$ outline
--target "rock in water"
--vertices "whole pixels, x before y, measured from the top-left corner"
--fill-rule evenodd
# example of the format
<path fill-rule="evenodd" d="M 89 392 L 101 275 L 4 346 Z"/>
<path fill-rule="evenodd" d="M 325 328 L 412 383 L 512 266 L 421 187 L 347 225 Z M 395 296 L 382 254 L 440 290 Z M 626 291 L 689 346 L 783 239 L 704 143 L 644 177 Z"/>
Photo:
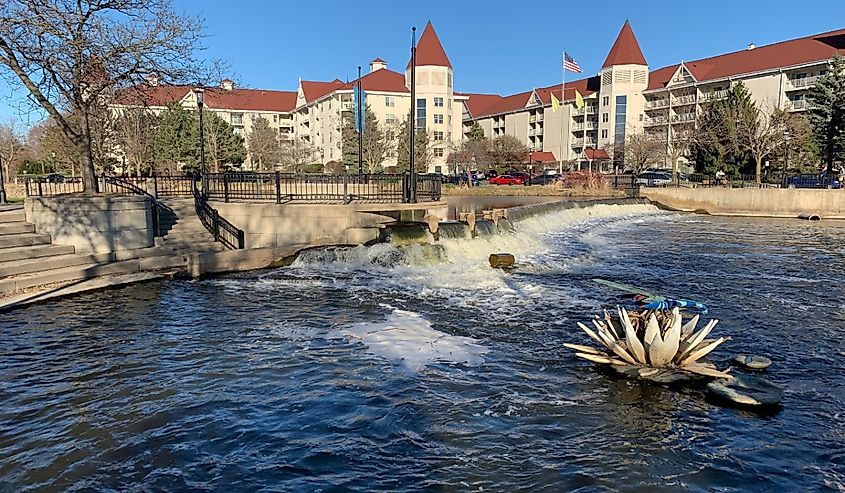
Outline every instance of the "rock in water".
<path fill-rule="evenodd" d="M 770 359 L 761 356 L 738 354 L 733 356 L 732 361 L 736 364 L 745 368 L 757 370 L 765 369 L 771 366 L 772 362 Z"/>
<path fill-rule="evenodd" d="M 735 376 L 732 380 L 718 379 L 708 383 L 707 388 L 712 395 L 722 399 L 736 404 L 748 406 L 769 406 L 779 404 L 783 396 L 783 391 L 773 383 L 763 378 L 744 375 L 746 376 Z"/>
<path fill-rule="evenodd" d="M 504 253 L 495 253 L 489 255 L 489 263 L 492 268 L 507 269 L 513 268 L 515 262 L 515 258 L 512 254 Z"/>

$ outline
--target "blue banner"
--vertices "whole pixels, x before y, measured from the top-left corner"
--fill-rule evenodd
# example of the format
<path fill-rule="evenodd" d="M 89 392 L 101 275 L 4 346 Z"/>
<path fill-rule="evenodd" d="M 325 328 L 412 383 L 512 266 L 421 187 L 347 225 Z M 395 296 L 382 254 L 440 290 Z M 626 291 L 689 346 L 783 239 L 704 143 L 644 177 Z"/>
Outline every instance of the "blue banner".
<path fill-rule="evenodd" d="M 365 124 L 366 112 L 366 94 L 364 90 L 356 86 L 354 91 L 353 100 L 353 106 L 355 113 L 355 128 L 358 133 L 363 133 Z M 359 105 L 359 100 L 360 102 L 360 108 Z"/>

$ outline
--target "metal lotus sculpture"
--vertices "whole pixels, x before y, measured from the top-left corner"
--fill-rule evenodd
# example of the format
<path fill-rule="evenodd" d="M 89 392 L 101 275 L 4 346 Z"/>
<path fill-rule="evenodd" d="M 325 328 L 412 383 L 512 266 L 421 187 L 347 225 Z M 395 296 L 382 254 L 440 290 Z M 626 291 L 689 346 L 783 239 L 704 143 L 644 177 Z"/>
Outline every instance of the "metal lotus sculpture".
<path fill-rule="evenodd" d="M 610 365 L 614 369 L 627 376 L 667 383 L 701 376 L 732 379 L 727 370 L 718 370 L 713 364 L 701 361 L 704 357 L 729 338 L 706 339 L 719 321 L 712 318 L 701 330 L 696 330 L 699 314 L 683 324 L 680 309 L 664 310 L 646 310 L 638 312 L 629 312 L 617 306 L 617 316 L 613 317 L 605 310 L 604 319 L 592 319 L 595 330 L 578 321 L 578 326 L 592 339 L 600 345 L 601 349 L 583 345 L 564 343 L 565 347 L 575 350 L 578 357 L 597 363 Z"/>

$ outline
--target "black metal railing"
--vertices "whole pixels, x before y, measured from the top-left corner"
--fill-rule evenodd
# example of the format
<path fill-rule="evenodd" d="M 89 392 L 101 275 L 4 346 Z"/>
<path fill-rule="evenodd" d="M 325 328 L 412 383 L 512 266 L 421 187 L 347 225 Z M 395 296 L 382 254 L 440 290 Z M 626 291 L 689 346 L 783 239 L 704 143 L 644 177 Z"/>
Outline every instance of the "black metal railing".
<path fill-rule="evenodd" d="M 225 202 L 240 201 L 274 202 L 279 204 L 296 203 L 348 204 L 353 203 L 404 203 L 410 200 L 410 174 L 343 174 L 337 175 L 276 173 L 226 173 L 208 174 L 203 176 L 203 190 L 209 200 L 216 200 Z M 441 196 L 441 180 L 439 176 L 429 175 L 416 175 L 417 201 L 438 201 Z"/>
<path fill-rule="evenodd" d="M 220 216 L 219 212 L 209 205 L 206 194 L 198 188 L 198 180 L 194 179 L 192 183 L 192 194 L 194 198 L 195 210 L 198 217 L 205 228 L 211 233 L 215 240 L 221 243 L 230 249 L 245 249 L 245 235 L 243 230 L 239 229 L 226 219 Z"/>
<path fill-rule="evenodd" d="M 79 193 L 83 191 L 83 184 L 81 178 L 57 178 L 44 177 L 40 178 L 28 178 L 24 180 L 25 190 L 26 196 L 51 196 L 74 193 Z"/>
<path fill-rule="evenodd" d="M 174 213 L 170 207 L 160 202 L 152 195 L 135 183 L 125 178 L 114 176 L 103 175 L 99 181 L 100 185 L 100 191 L 107 194 L 118 195 L 128 194 L 146 196 L 151 201 L 151 211 L 154 233 L 156 237 L 161 237 L 165 233 L 161 227 L 161 216 L 164 211 L 173 217 Z M 141 183 L 139 179 L 137 183 Z"/>
<path fill-rule="evenodd" d="M 188 197 L 192 196 L 192 188 L 193 178 L 189 175 L 160 175 L 154 174 L 152 177 L 157 196 L 164 197 Z"/>

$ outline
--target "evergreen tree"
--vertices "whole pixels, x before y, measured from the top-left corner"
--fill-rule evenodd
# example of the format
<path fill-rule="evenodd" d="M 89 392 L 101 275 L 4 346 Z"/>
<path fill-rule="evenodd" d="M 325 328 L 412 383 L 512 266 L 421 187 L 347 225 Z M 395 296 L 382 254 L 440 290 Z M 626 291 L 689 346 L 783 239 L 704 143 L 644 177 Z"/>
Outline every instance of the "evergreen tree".
<path fill-rule="evenodd" d="M 166 109 L 159 115 L 159 123 L 156 133 L 154 148 L 154 159 L 157 171 L 173 173 L 180 171 L 186 164 L 195 165 L 190 151 L 192 147 L 188 140 L 193 134 L 190 129 L 190 118 L 187 111 L 177 102 L 168 103 Z"/>
<path fill-rule="evenodd" d="M 486 139 L 483 129 L 477 121 L 473 122 L 469 132 L 467 134 L 467 139 L 478 141 Z"/>
<path fill-rule="evenodd" d="M 820 78 L 809 94 L 810 105 L 809 110 L 809 119 L 813 127 L 822 159 L 826 166 L 828 173 L 832 173 L 834 163 L 845 163 L 845 59 L 837 53 L 828 68 L 828 72 L 824 77 Z"/>
<path fill-rule="evenodd" d="M 390 145 L 375 115 L 367 104 L 365 111 L 364 130 L 362 138 L 362 157 L 364 172 L 373 173 L 380 171 L 383 162 L 386 158 Z M 342 132 L 342 158 L 344 164 L 357 172 L 358 168 L 358 134 L 354 124 L 354 113 L 346 112 Z"/>
<path fill-rule="evenodd" d="M 414 143 L 414 165 L 416 173 L 425 173 L 432 158 L 432 153 L 430 147 L 430 136 L 426 131 L 418 129 L 415 136 Z M 407 118 L 399 126 L 397 146 L 397 172 L 406 173 L 410 168 L 410 136 L 411 126 Z"/>
<path fill-rule="evenodd" d="M 753 171 L 752 153 L 742 144 L 741 133 L 742 126 L 756 113 L 756 108 L 749 92 L 742 82 L 738 82 L 730 91 L 727 98 L 715 101 L 707 105 L 699 117 L 692 152 L 696 159 L 696 167 L 698 171 L 712 173 L 720 169 L 729 174 Z"/>

